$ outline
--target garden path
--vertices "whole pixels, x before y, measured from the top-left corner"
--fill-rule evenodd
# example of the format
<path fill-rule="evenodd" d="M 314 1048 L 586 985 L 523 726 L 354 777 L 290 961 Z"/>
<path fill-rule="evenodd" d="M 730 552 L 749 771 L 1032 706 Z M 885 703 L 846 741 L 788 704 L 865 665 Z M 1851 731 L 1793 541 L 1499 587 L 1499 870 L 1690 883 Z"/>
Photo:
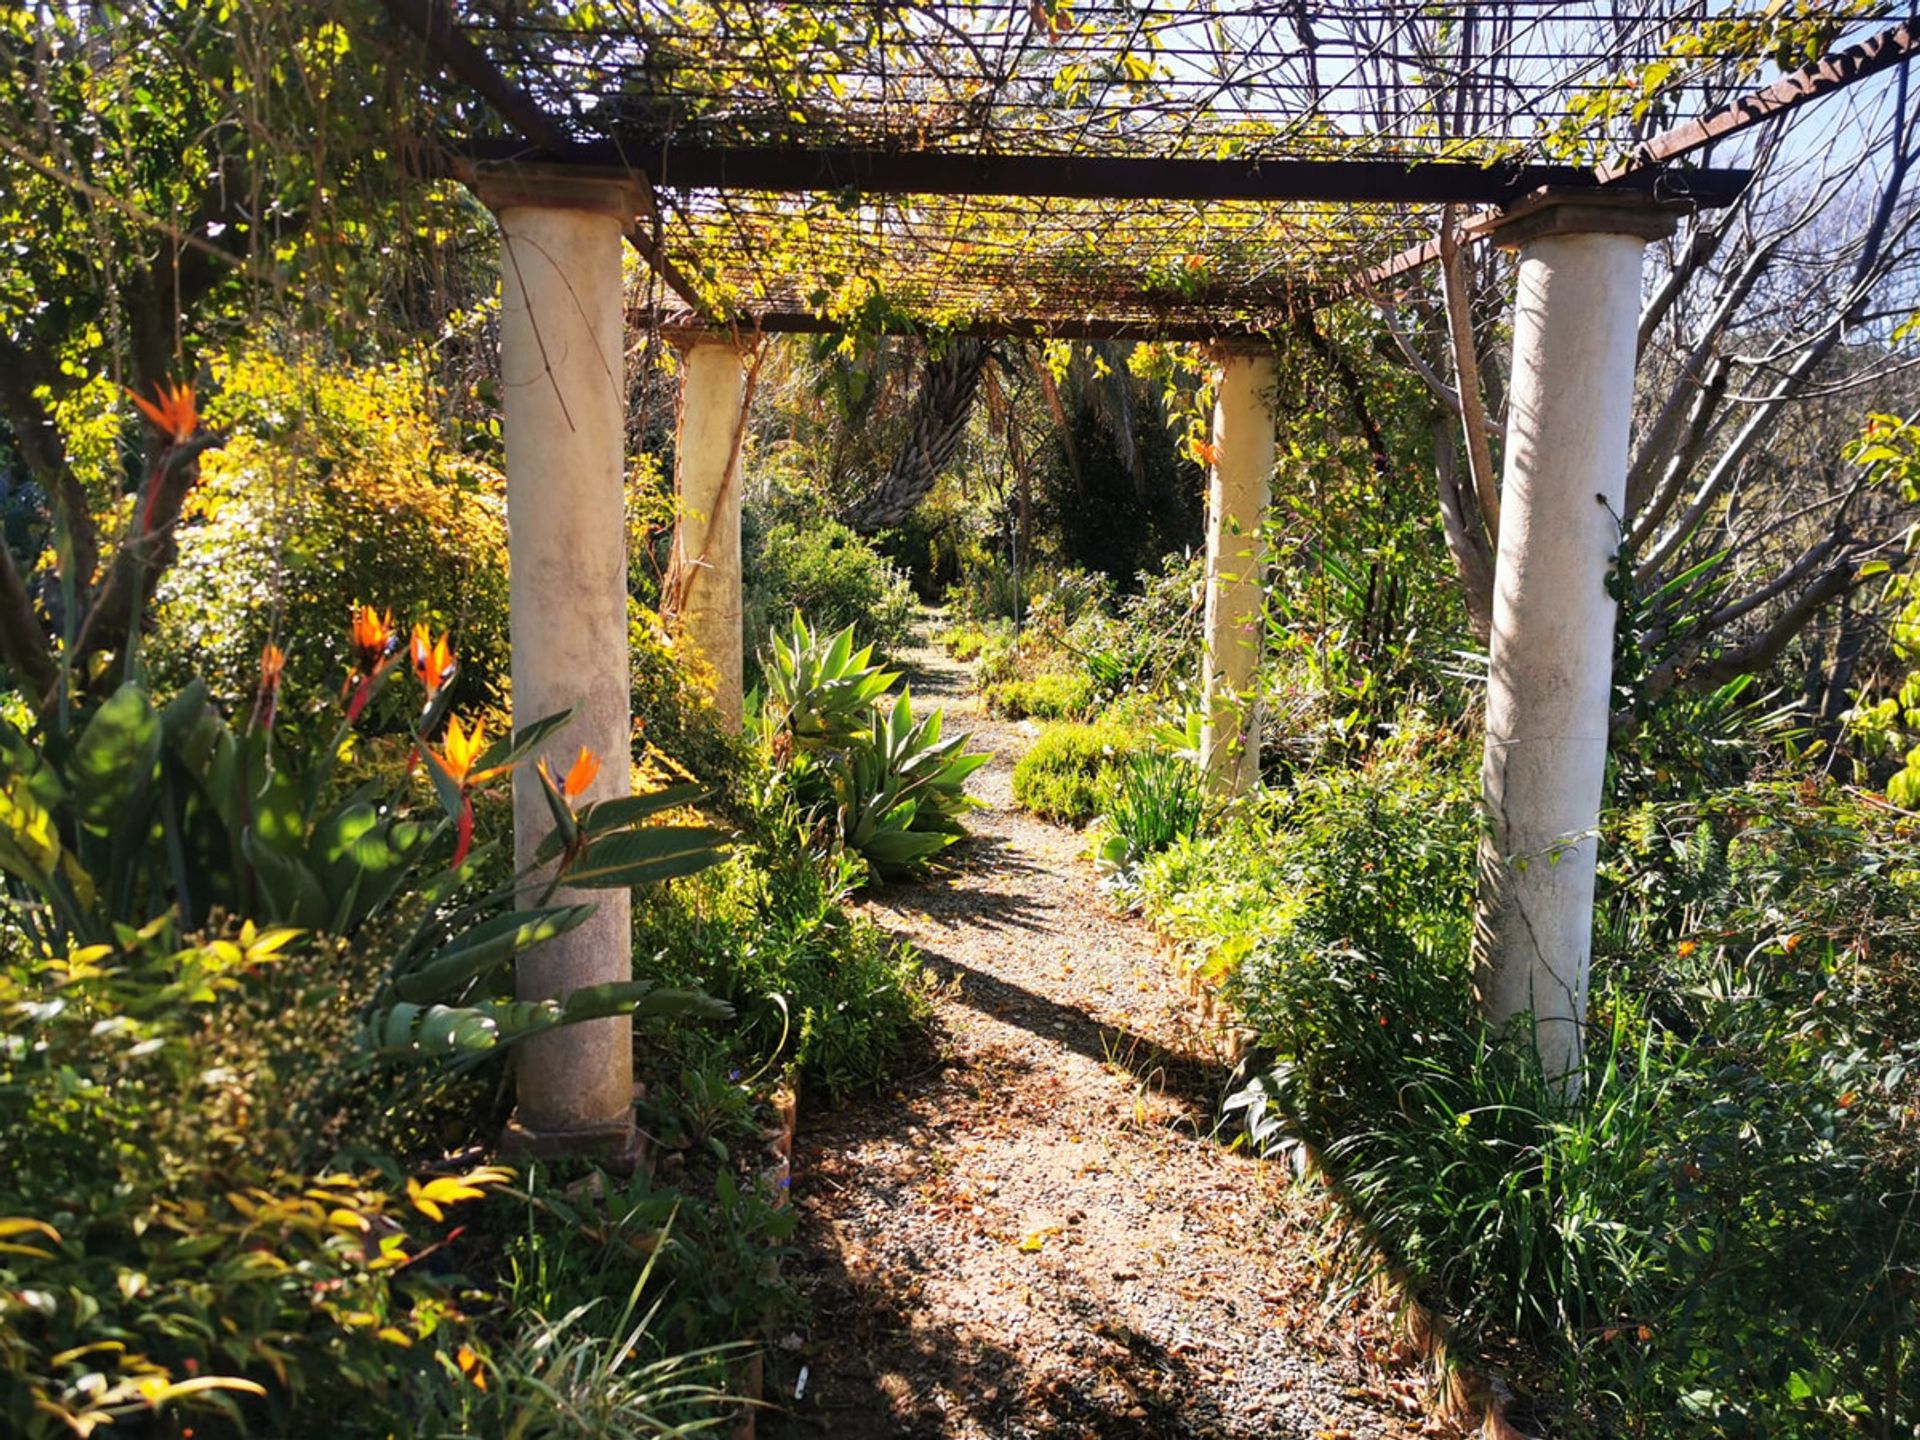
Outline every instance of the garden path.
<path fill-rule="evenodd" d="M 793 1272 L 812 1303 L 812 1323 L 769 1368 L 763 1437 L 1018 1439 L 1043 1436 L 1133 1440 L 1399 1437 L 1426 1433 L 1415 1369 L 1390 1358 L 1381 1319 L 1328 1304 L 1312 1198 L 1288 1184 L 1282 1167 L 1260 1164 L 1212 1139 L 1210 1115 L 1227 1077 L 1193 1018 L 1190 1001 L 1142 924 L 1117 915 L 1095 887 L 1079 833 L 1035 820 L 1012 806 L 1009 774 L 1034 730 L 984 717 L 959 664 L 921 647 L 904 656 L 919 702 L 940 703 L 996 757 L 969 786 L 984 804 L 948 878 L 880 889 L 865 905 L 873 919 L 916 945 L 939 980 L 934 1049 L 907 1063 L 884 1095 L 801 1120 L 793 1193 L 801 1218 Z M 801 1366 L 808 1368 L 804 1399 L 793 1401 Z"/>

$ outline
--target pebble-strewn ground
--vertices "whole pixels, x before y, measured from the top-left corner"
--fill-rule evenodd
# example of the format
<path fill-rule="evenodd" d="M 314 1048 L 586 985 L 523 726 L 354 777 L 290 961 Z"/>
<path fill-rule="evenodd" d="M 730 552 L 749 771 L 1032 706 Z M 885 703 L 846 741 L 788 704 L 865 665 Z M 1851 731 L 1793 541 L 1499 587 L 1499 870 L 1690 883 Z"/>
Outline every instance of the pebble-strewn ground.
<path fill-rule="evenodd" d="M 958 874 L 942 882 L 881 890 L 868 903 L 873 918 L 916 944 L 943 981 L 936 1050 L 907 1063 L 888 1093 L 844 1110 L 802 1116 L 793 1190 L 802 1219 L 793 1271 L 812 1302 L 812 1321 L 768 1370 L 768 1399 L 786 1410 L 761 1416 L 760 1434 L 778 1437 L 1006 1437 L 1204 1437 L 1208 1440 L 1428 1435 L 1414 1367 L 1391 1364 L 1379 1319 L 1336 1311 L 1326 1299 L 1311 1198 L 1289 1187 L 1282 1167 L 1258 1164 L 1210 1137 L 1210 1113 L 1225 1078 L 1192 1020 L 1190 1003 L 1142 925 L 1116 915 L 1095 888 L 1082 837 L 1012 809 L 1009 773 L 1032 730 L 985 720 L 965 690 L 964 672 L 935 651 L 913 652 L 916 700 L 942 704 L 997 755 L 972 786 L 984 803 Z M 805 1398 L 792 1400 L 804 1364 Z"/>

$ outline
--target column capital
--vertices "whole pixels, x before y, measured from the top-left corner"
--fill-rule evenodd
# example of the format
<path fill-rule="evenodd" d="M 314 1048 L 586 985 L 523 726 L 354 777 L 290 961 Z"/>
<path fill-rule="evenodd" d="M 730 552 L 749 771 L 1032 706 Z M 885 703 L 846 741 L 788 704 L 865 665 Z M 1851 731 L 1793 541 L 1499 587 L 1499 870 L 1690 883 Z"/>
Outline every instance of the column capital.
<path fill-rule="evenodd" d="M 1681 217 L 1697 208 L 1685 200 L 1657 201 L 1640 192 L 1547 188 L 1521 199 L 1489 228 L 1489 236 L 1496 245 L 1511 250 L 1543 237 L 1582 234 L 1615 234 L 1633 236 L 1648 242 L 1673 235 Z"/>
<path fill-rule="evenodd" d="M 631 227 L 646 205 L 641 179 L 625 172 L 577 167 L 528 165 L 515 162 L 475 162 L 463 168 L 459 178 L 496 215 L 510 208 L 538 208 L 585 211 L 617 219 L 624 229 Z"/>
<path fill-rule="evenodd" d="M 1208 342 L 1207 349 L 1210 359 L 1217 365 L 1233 359 L 1277 359 L 1277 348 L 1273 343 L 1249 338 L 1221 338 Z"/>
<path fill-rule="evenodd" d="M 677 350 L 687 351 L 704 346 L 726 347 L 744 356 L 753 349 L 758 337 L 756 332 L 743 332 L 719 327 L 688 317 L 662 320 L 656 329 L 659 337 Z"/>

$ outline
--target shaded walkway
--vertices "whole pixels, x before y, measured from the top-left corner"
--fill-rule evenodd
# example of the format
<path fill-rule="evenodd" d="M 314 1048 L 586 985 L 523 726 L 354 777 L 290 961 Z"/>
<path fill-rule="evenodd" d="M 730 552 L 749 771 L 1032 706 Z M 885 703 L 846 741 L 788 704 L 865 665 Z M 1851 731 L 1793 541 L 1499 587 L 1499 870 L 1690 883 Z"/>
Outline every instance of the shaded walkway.
<path fill-rule="evenodd" d="M 913 652 L 915 698 L 941 704 L 997 756 L 971 787 L 984 802 L 957 874 L 944 883 L 883 889 L 867 905 L 874 919 L 916 944 L 942 982 L 935 1052 L 906 1062 L 893 1090 L 869 1102 L 802 1120 L 794 1194 L 802 1219 L 792 1271 L 813 1304 L 803 1348 L 778 1356 L 767 1389 L 790 1412 L 761 1419 L 761 1434 L 779 1437 L 1135 1437 L 1144 1440 L 1420 1435 L 1413 1370 L 1387 1364 L 1381 1334 L 1325 1306 L 1309 1200 L 1290 1191 L 1279 1168 L 1259 1165 L 1209 1139 L 1211 1109 L 1225 1081 L 1144 927 L 1114 915 L 1094 887 L 1081 836 L 1013 810 L 1009 772 L 1032 732 L 981 717 L 959 667 L 934 651 Z M 800 1365 L 809 1367 L 805 1400 L 791 1402 Z"/>

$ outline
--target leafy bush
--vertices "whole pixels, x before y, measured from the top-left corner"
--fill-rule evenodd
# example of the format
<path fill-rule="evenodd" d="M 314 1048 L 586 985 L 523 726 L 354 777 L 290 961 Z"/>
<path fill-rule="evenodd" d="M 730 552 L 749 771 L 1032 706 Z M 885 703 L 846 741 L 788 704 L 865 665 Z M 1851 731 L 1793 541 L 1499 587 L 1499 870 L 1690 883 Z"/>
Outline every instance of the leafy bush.
<path fill-rule="evenodd" d="M 1085 673 L 1046 673 L 1027 679 L 1011 679 L 987 686 L 984 693 L 987 706 L 1011 719 L 1034 718 L 1054 720 L 1075 719 L 1085 715 L 1094 701 L 1094 684 Z"/>
<path fill-rule="evenodd" d="M 1098 694 L 1116 694 L 1131 689 L 1177 695 L 1198 684 L 1202 652 L 1201 625 L 1204 606 L 1204 554 L 1185 552 L 1167 556 L 1158 569 L 1140 572 L 1137 592 L 1119 598 L 1111 615 L 1096 609 L 1080 613 L 1065 637 L 1068 648 L 1079 657 Z"/>
<path fill-rule="evenodd" d="M 1702 804 L 1623 816 L 1608 862 L 1588 1069 L 1582 1100 L 1568 1107 L 1543 1078 L 1524 1034 L 1489 1034 L 1473 1010 L 1464 967 L 1476 831 L 1469 788 L 1401 761 L 1314 780 L 1233 813 L 1220 836 L 1178 844 L 1141 867 L 1148 913 L 1197 942 L 1240 1014 L 1258 1031 L 1267 1069 L 1230 1102 L 1265 1151 L 1304 1138 L 1322 1149 L 1349 1213 L 1469 1344 L 1495 1349 L 1565 1404 L 1534 1415 L 1551 1433 L 1730 1436 L 1833 1433 L 1836 1426 L 1899 1434 L 1914 1425 L 1914 1278 L 1920 1262 L 1907 1211 L 1920 1180 L 1910 1121 L 1919 1071 L 1910 843 L 1836 795 L 1818 807 L 1798 788 L 1745 787 Z"/>
<path fill-rule="evenodd" d="M 275 745 L 274 713 L 282 680 L 273 652 L 263 666 L 259 697 L 244 729 L 232 730 L 194 682 L 162 710 L 135 684 L 123 685 L 67 737 L 55 731 L 39 745 L 0 721 L 0 746 L 10 769 L 0 809 L 0 868 L 25 931 L 49 951 L 73 941 L 124 948 L 126 933 L 193 931 L 216 914 L 237 914 L 379 948 L 388 969 L 370 1003 L 368 1040 L 382 1055 L 474 1056 L 562 1024 L 640 1009 L 660 1014 L 701 1009 L 700 997 L 649 993 L 645 982 L 578 989 L 563 1002 L 504 1000 L 501 978 L 516 956 L 584 922 L 592 905 L 519 905 L 524 877 L 475 893 L 487 846 L 473 854 L 473 794 L 486 780 L 518 765 L 567 719 L 557 715 L 487 746 L 479 722 L 469 731 L 454 716 L 438 749 L 428 742 L 451 693 L 432 680 L 416 738 L 441 813 L 422 819 L 408 795 L 382 798 L 374 784 L 331 798 L 340 746 L 398 663 L 397 640 L 369 610 L 355 627 L 362 650 L 346 717 L 316 763 L 304 763 L 296 748 Z M 573 807 L 598 765 L 585 751 L 564 785 L 541 772 L 556 824 L 548 858 L 560 862 L 549 887 L 621 888 L 687 873 L 714 862 L 720 833 L 699 826 L 647 826 L 644 822 L 693 798 L 688 787 Z"/>
<path fill-rule="evenodd" d="M 566 1185 L 552 1172 L 535 1172 L 521 1191 L 509 1191 L 518 1213 L 503 1206 L 488 1211 L 488 1223 L 497 1228 L 504 1269 L 503 1297 L 515 1311 L 552 1318 L 594 1307 L 623 1306 L 640 1293 L 652 1303 L 639 1355 L 679 1360 L 686 1379 L 722 1379 L 733 1361 L 797 1313 L 797 1297 L 778 1272 L 796 1224 L 785 1193 L 767 1176 L 766 1132 L 776 1118 L 751 1083 L 712 1060 L 689 1055 L 678 1069 L 662 1068 L 639 1106 L 640 1121 L 654 1142 L 650 1165 L 623 1179 L 603 1177 L 593 1186 Z"/>
<path fill-rule="evenodd" d="M 467 1332 L 456 1303 L 459 1275 L 449 1267 L 414 1266 L 413 1258 L 446 1242 L 443 1212 L 496 1188 L 503 1176 L 494 1170 L 409 1181 L 398 1169 L 326 1164 L 336 1105 L 354 1095 L 356 1007 L 339 986 L 358 966 L 351 951 L 296 945 L 291 932 L 243 927 L 176 946 L 157 928 L 55 957 L 0 959 L 0 1005 L 16 1023 L 0 1047 L 0 1150 L 34 1159 L 0 1171 L 0 1366 L 9 1380 L 0 1410 L 10 1435 L 66 1435 L 162 1407 L 218 1410 L 281 1434 L 295 1405 L 310 1414 L 349 1402 L 400 1417 L 421 1393 L 444 1384 Z M 288 1013 L 300 1015 L 299 1033 L 276 1025 Z"/>
<path fill-rule="evenodd" d="M 884 652 L 909 640 L 918 602 L 907 579 L 862 537 L 838 520 L 822 517 L 803 523 L 777 522 L 748 544 L 744 558 L 746 634 L 765 634 L 785 616 L 798 612 L 811 616 L 815 626 L 826 633 L 856 625 Z"/>
<path fill-rule="evenodd" d="M 971 558 L 963 573 L 961 581 L 946 595 L 947 602 L 958 614 L 977 622 L 1024 620 L 1031 608 L 1034 598 L 1044 586 L 1044 578 L 1029 565 L 1017 572 L 1003 555 L 982 553 Z"/>
<path fill-rule="evenodd" d="M 195 679 L 162 708 L 134 683 L 36 737 L 0 723 L 0 878 L 12 932 L 0 957 L 0 1006 L 26 1023 L 0 1047 L 0 1146 L 45 1160 L 0 1178 L 0 1284 L 26 1300 L 0 1302 L 0 1362 L 9 1369 L 16 1432 L 86 1429 L 166 1404 L 209 1406 L 284 1434 L 291 1409 L 360 1397 L 375 1434 L 439 1404 L 482 1363 L 460 1338 L 457 1279 L 413 1261 L 452 1240 L 422 1233 L 418 1222 L 496 1187 L 506 1176 L 490 1169 L 413 1181 L 379 1147 L 463 1148 L 477 1122 L 471 1101 L 444 1094 L 453 1066 L 407 1081 L 375 1067 L 377 1059 L 473 1061 L 528 1036 L 607 1014 L 727 1014 L 721 1002 L 645 980 L 577 989 L 562 1002 L 512 999 L 510 963 L 586 918 L 590 905 L 522 904 L 526 875 L 489 889 L 486 845 L 473 846 L 475 792 L 556 732 L 561 715 L 493 743 L 447 714 L 455 663 L 444 641 L 417 634 L 411 658 L 426 691 L 412 738 L 428 778 L 410 783 L 398 767 L 350 788 L 336 776 L 345 744 L 406 656 L 384 618 L 364 608 L 355 619 L 344 717 L 314 760 L 275 726 L 284 678 L 277 647 L 267 648 L 245 726 L 230 727 Z M 580 804 L 598 764 L 585 751 L 563 778 L 538 771 L 555 825 L 545 859 L 572 888 L 622 888 L 699 871 L 717 860 L 717 831 L 649 822 L 694 798 L 692 787 Z M 435 1133 L 449 1102 L 468 1122 Z"/>
<path fill-rule="evenodd" d="M 946 628 L 936 639 L 950 657 L 963 663 L 975 661 L 997 632 L 975 624 L 964 623 Z"/>
<path fill-rule="evenodd" d="M 808 851 L 800 813 L 788 798 L 772 798 L 783 814 L 763 821 L 774 833 L 705 875 L 676 883 L 636 911 L 636 947 L 655 956 L 655 977 L 669 985 L 692 986 L 733 1003 L 739 1018 L 723 1041 L 735 1067 L 752 1073 L 776 1065 L 795 1068 L 831 1098 L 873 1089 L 887 1080 L 902 1049 L 923 1027 L 927 1011 L 919 965 L 912 952 L 862 917 L 848 913 L 843 903 L 858 875 Z"/>
<path fill-rule="evenodd" d="M 750 744 L 741 734 L 729 728 L 714 706 L 711 672 L 704 659 L 679 648 L 669 637 L 656 612 L 633 603 L 629 610 L 629 660 L 632 676 L 632 707 L 639 743 L 663 778 L 690 776 L 730 813 L 744 803 L 740 784 L 750 765 Z"/>
<path fill-rule="evenodd" d="M 965 834 L 959 817 L 976 804 L 964 794 L 964 781 L 989 757 L 965 751 L 968 735 L 945 737 L 939 708 L 916 720 L 908 691 L 886 702 L 896 676 L 871 664 L 871 646 L 854 652 L 851 626 L 831 636 L 816 635 L 796 613 L 790 635 L 772 634 L 768 705 L 761 719 L 769 750 L 802 810 L 831 822 L 839 843 L 855 851 L 884 879 L 917 874 L 927 860 Z"/>
<path fill-rule="evenodd" d="M 1016 804 L 1044 818 L 1080 826 L 1099 811 L 1101 787 L 1117 769 L 1125 765 L 1143 744 L 1139 733 L 1108 723 L 1066 723 L 1048 726 L 1014 768 L 1011 787 Z"/>
<path fill-rule="evenodd" d="M 302 699 L 281 717 L 287 729 L 333 728 L 323 702 L 350 666 L 344 624 L 352 605 L 377 598 L 401 620 L 451 632 L 461 657 L 464 693 L 470 705 L 498 706 L 508 668 L 506 539 L 503 480 L 494 470 L 450 449 L 436 420 L 430 383 L 405 363 L 359 369 L 284 358 L 255 348 L 220 372 L 221 393 L 208 407 L 208 422 L 230 432 L 223 448 L 207 452 L 179 532 L 179 561 L 164 574 L 155 597 L 155 629 L 142 653 L 163 694 L 200 677 L 218 706 L 236 714 L 252 702 L 262 646 L 273 640 L 285 655 L 287 692 Z M 376 707 L 369 729 L 405 733 L 408 717 L 396 693 Z"/>
<path fill-rule="evenodd" d="M 980 687 L 985 687 L 1017 678 L 1020 672 L 1023 651 L 1022 636 L 1010 629 L 996 629 L 986 632 L 976 656 L 975 680 Z"/>

